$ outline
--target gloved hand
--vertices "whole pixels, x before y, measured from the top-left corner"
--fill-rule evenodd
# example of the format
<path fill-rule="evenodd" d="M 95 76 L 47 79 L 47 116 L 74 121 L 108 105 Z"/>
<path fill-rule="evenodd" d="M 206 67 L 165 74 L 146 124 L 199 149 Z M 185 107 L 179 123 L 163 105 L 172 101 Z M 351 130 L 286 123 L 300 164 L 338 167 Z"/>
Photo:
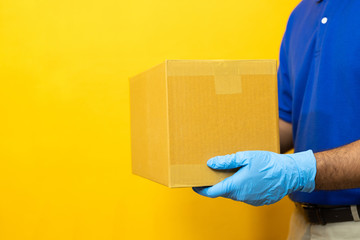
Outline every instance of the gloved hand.
<path fill-rule="evenodd" d="M 201 195 L 213 198 L 220 196 L 247 203 L 255 206 L 268 205 L 278 201 L 288 194 L 296 191 L 311 192 L 315 189 L 316 161 L 313 153 L 310 149 L 309 151 L 301 152 L 293 154 L 277 154 L 272 152 L 262 151 L 246 151 L 224 156 L 220 156 L 212 158 L 207 162 L 208 166 L 216 170 L 240 168 L 235 174 L 227 178 L 221 182 L 211 187 L 195 187 L 193 190 Z"/>

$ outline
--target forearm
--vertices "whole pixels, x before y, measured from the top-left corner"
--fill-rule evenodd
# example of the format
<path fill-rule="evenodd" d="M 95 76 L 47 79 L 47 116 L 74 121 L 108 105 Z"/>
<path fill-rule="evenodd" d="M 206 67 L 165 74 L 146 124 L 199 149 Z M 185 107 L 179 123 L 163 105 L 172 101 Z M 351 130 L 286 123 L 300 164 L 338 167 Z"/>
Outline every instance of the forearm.
<path fill-rule="evenodd" d="M 315 153 L 315 157 L 317 162 L 317 171 L 315 181 L 317 191 L 318 190 L 334 190 L 354 188 L 360 188 L 360 140 L 347 145 L 341 147 L 326 151 Z"/>
<path fill-rule="evenodd" d="M 281 153 L 285 153 L 293 148 L 293 142 L 292 127 L 291 123 L 285 122 L 284 120 L 280 119 L 279 120 L 279 124 L 280 142 L 280 149 Z"/>

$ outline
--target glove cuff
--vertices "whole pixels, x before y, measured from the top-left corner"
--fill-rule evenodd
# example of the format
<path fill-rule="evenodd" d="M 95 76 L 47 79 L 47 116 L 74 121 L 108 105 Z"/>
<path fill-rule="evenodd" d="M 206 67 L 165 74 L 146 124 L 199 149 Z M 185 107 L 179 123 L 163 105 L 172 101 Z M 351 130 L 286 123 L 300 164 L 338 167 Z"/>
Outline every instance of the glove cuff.
<path fill-rule="evenodd" d="M 299 182 L 297 190 L 303 192 L 312 192 L 315 188 L 316 165 L 316 160 L 314 154 L 312 150 L 307 150 L 309 151 L 299 152 L 300 153 L 291 154 L 293 159 L 294 159 L 299 171 Z"/>

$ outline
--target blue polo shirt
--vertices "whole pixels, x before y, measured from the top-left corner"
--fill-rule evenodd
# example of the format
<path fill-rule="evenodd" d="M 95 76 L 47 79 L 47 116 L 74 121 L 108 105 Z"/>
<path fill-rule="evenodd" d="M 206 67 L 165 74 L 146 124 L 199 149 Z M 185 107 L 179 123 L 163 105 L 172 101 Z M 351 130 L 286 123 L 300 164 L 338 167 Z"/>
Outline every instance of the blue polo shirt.
<path fill-rule="evenodd" d="M 360 139 L 360 0 L 303 0 L 296 8 L 290 16 L 280 51 L 280 63 L 278 73 L 279 112 L 280 118 L 288 122 L 292 122 L 295 152 L 311 149 L 315 152 L 322 151 L 338 147 Z M 318 204 L 337 205 L 360 204 L 360 189 L 348 189 L 350 190 L 327 191 L 315 191 L 311 193 L 305 193 L 297 192 L 290 195 L 292 201 Z"/>

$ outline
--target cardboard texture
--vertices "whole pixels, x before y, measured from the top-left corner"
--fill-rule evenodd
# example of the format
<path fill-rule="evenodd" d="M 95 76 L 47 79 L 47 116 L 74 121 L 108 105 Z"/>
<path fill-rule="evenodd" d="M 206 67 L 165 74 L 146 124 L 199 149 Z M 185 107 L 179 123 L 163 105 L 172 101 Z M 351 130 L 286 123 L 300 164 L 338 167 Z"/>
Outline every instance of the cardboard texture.
<path fill-rule="evenodd" d="M 130 79 L 131 138 L 132 152 L 132 169 L 133 173 L 170 187 L 186 187 L 214 185 L 234 173 L 233 172 L 216 171 L 209 168 L 206 163 L 211 157 L 249 150 L 263 150 L 279 152 L 279 139 L 278 116 L 276 60 L 168 60 L 151 69 Z"/>

